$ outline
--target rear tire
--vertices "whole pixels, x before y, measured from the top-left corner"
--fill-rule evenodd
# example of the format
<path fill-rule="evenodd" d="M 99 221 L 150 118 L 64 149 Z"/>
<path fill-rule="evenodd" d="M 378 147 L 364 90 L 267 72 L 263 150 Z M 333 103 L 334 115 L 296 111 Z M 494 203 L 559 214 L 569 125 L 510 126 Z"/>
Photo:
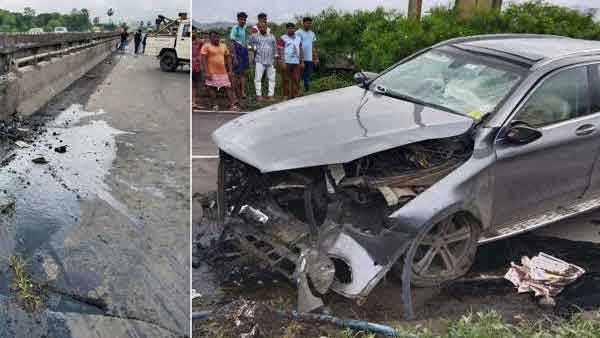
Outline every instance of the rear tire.
<path fill-rule="evenodd" d="M 443 220 L 434 226 L 429 232 L 418 235 L 413 242 L 412 246 L 418 246 L 413 262 L 411 278 L 411 283 L 418 287 L 433 287 L 460 278 L 468 272 L 474 263 L 480 234 L 480 225 L 478 221 L 466 213 L 457 213 Z M 392 268 L 393 275 L 401 279 L 402 273 L 402 258 Z"/>
<path fill-rule="evenodd" d="M 176 53 L 172 51 L 167 51 L 162 54 L 160 61 L 160 67 L 162 71 L 169 72 L 173 72 L 177 69 L 178 63 L 178 61 Z"/>

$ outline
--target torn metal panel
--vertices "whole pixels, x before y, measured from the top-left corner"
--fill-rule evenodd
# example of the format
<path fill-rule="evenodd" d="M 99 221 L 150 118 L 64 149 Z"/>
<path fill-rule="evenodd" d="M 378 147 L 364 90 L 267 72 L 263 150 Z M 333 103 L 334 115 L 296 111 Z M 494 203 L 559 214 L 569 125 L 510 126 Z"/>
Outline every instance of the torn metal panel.
<path fill-rule="evenodd" d="M 257 257 L 298 285 L 300 309 L 307 312 L 323 305 L 320 296 L 332 291 L 349 298 L 364 300 L 383 277 L 394 267 L 401 256 L 405 254 L 419 233 L 419 229 L 401 228 L 392 216 L 448 176 L 472 159 L 473 145 L 469 134 L 459 136 L 425 141 L 366 155 L 350 162 L 264 173 L 259 169 L 221 150 L 219 181 L 219 209 L 223 211 L 221 218 L 237 239 L 242 249 Z M 403 295 L 403 302 L 410 302 L 410 296 Z"/>

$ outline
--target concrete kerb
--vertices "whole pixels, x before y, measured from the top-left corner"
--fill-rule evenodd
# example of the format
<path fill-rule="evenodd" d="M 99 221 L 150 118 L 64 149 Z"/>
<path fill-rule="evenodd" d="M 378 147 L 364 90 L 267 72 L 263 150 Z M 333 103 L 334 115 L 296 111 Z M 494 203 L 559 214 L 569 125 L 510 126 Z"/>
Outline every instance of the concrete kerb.
<path fill-rule="evenodd" d="M 55 96 L 81 77 L 111 54 L 115 47 L 114 40 L 107 40 L 106 42 L 95 46 L 41 62 L 36 65 L 23 67 L 14 73 L 9 73 L 4 79 L 0 79 L 0 120 L 5 120 L 16 114 L 23 116 L 29 116 L 41 108 Z"/>

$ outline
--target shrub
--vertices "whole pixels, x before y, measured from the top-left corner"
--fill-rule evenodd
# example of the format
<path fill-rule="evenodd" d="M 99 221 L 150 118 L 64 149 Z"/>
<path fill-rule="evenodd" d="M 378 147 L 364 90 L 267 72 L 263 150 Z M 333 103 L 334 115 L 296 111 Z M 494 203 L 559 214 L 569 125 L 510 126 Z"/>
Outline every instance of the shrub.
<path fill-rule="evenodd" d="M 444 7 L 435 7 L 420 22 L 412 22 L 394 10 L 387 10 L 381 7 L 371 11 L 340 12 L 330 8 L 323 11 L 315 17 L 314 28 L 319 40 L 320 54 L 324 64 L 335 59 L 336 55 L 350 55 L 362 70 L 381 71 L 401 59 L 423 48 L 451 38 L 479 34 L 518 33 L 552 34 L 587 39 L 600 39 L 600 25 L 594 21 L 592 12 L 585 13 L 565 7 L 550 4 L 540 0 L 536 0 L 518 4 L 511 4 L 502 12 L 494 10 L 476 13 L 468 19 L 460 19 L 455 9 Z"/>

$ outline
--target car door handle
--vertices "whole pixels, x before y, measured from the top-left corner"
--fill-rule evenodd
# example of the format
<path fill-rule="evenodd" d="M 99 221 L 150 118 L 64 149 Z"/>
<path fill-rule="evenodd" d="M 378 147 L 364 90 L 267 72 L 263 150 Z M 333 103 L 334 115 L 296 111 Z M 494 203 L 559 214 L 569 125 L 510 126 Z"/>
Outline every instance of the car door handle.
<path fill-rule="evenodd" d="M 595 126 L 591 124 L 585 124 L 576 129 L 575 134 L 578 136 L 582 136 L 589 135 L 595 131 Z"/>

